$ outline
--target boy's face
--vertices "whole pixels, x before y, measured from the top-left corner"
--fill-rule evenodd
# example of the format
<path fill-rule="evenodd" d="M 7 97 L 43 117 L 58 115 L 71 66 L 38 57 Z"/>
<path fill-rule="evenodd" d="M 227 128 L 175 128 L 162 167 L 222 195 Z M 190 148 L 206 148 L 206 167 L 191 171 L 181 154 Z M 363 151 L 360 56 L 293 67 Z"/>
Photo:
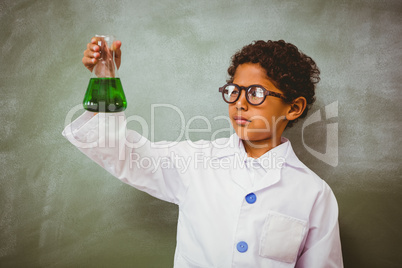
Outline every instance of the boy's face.
<path fill-rule="evenodd" d="M 247 102 L 246 95 L 245 97 L 246 92 L 242 90 L 238 101 L 232 104 L 229 104 L 229 115 L 232 125 L 240 139 L 259 143 L 272 140 L 280 140 L 282 133 L 286 126 L 287 122 L 284 117 L 291 106 L 281 99 L 273 96 L 267 96 L 264 102 L 258 106 L 254 106 Z M 233 83 L 242 86 L 247 87 L 251 85 L 261 85 L 267 90 L 283 94 L 283 92 L 274 86 L 272 82 L 268 78 L 266 74 L 266 70 L 258 64 L 246 63 L 238 66 L 234 76 Z"/>

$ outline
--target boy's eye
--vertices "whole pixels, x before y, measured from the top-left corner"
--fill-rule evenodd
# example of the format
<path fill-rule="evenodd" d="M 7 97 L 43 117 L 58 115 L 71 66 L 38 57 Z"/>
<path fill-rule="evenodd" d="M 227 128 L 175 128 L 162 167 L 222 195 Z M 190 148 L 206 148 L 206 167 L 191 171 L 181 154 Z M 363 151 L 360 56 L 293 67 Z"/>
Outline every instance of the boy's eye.
<path fill-rule="evenodd" d="M 249 87 L 247 94 L 248 92 L 248 98 L 250 103 L 255 104 L 259 104 L 263 101 L 264 97 L 264 91 L 262 88 L 258 87 L 251 87 L 250 89 Z"/>
<path fill-rule="evenodd" d="M 225 89 L 225 93 L 227 93 L 229 95 L 238 94 L 238 91 L 236 87 L 232 85 L 231 86 L 227 86 Z"/>
<path fill-rule="evenodd" d="M 231 92 L 230 95 L 230 101 L 234 101 L 237 97 L 239 93 L 237 90 L 235 90 Z"/>
<path fill-rule="evenodd" d="M 229 89 L 229 95 L 232 96 L 236 96 L 240 93 L 239 92 L 236 88 L 232 89 Z"/>
<path fill-rule="evenodd" d="M 248 93 L 250 97 L 257 98 L 263 98 L 264 96 L 264 92 L 262 88 L 257 87 L 253 87 L 249 89 Z"/>

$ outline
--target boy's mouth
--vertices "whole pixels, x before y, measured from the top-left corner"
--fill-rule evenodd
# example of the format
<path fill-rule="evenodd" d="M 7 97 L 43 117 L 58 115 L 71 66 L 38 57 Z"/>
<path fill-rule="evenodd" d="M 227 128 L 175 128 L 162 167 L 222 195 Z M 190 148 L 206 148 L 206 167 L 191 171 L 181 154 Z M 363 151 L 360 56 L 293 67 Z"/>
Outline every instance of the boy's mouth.
<path fill-rule="evenodd" d="M 245 125 L 251 122 L 252 121 L 247 119 L 247 118 L 240 116 L 234 116 L 233 118 L 238 125 Z"/>

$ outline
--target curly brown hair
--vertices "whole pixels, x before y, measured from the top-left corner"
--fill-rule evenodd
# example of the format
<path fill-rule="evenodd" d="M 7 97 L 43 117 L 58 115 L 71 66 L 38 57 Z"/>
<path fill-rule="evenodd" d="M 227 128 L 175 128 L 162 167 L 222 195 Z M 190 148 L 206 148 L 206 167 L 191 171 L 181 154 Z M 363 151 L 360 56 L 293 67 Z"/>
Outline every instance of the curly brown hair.
<path fill-rule="evenodd" d="M 301 118 L 305 117 L 315 100 L 315 86 L 320 80 L 320 72 L 313 59 L 299 51 L 297 47 L 291 43 L 287 43 L 283 40 L 275 41 L 270 40 L 266 42 L 262 40 L 254 41 L 250 44 L 245 46 L 233 55 L 231 64 L 228 69 L 228 73 L 230 77 L 227 82 L 233 82 L 234 76 L 237 68 L 240 64 L 247 63 L 258 63 L 266 70 L 267 75 L 276 87 L 282 91 L 286 97 L 286 101 L 290 103 L 298 97 L 303 96 L 307 101 L 307 106 L 303 113 L 298 119 L 288 122 L 287 128 L 289 128 Z"/>

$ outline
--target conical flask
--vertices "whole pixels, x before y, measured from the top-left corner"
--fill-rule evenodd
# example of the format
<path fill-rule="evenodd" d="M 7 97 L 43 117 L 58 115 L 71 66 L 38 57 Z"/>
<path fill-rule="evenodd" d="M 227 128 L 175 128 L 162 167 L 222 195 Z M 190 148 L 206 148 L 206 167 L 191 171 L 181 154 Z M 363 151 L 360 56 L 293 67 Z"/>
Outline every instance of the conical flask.
<path fill-rule="evenodd" d="M 117 68 L 115 62 L 115 52 L 111 49 L 114 41 L 114 36 L 110 35 L 96 35 L 97 44 L 100 48 L 100 57 L 97 64 L 94 67 L 83 102 L 83 105 L 86 110 L 94 112 L 106 112 L 110 113 L 123 111 L 127 108 L 127 103 L 122 84 L 117 72 Z"/>

